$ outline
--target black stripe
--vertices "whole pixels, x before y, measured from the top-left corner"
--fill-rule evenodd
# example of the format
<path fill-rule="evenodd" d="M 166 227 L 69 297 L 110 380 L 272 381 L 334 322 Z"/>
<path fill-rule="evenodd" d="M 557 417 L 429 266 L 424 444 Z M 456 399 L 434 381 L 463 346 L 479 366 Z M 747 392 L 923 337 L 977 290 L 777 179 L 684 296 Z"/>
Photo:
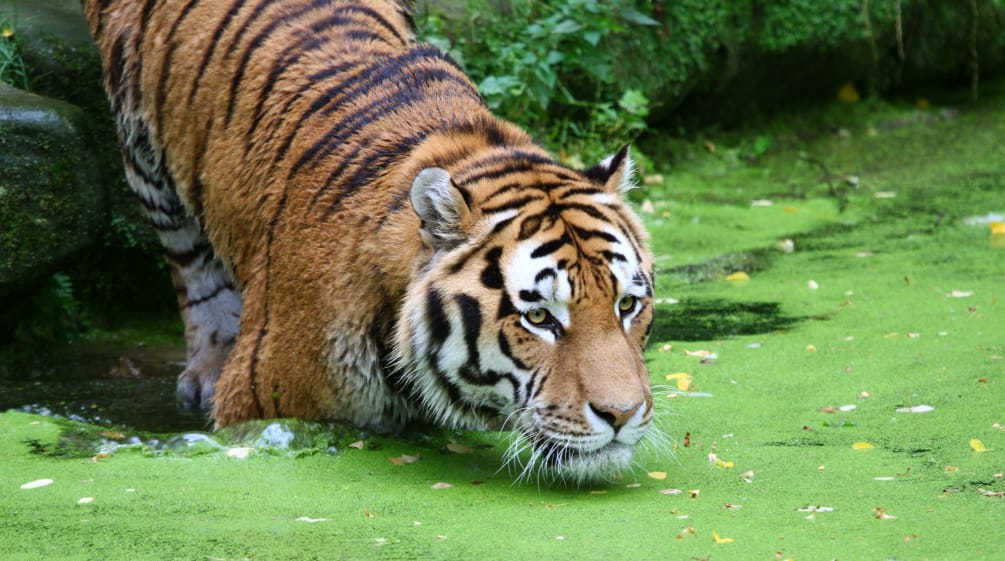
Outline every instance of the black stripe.
<path fill-rule="evenodd" d="M 285 138 L 273 157 L 272 164 L 278 163 L 284 159 L 294 139 L 300 136 L 303 123 L 310 117 L 332 101 L 332 97 L 342 91 L 344 85 L 342 81 L 328 90 L 325 94 L 315 98 L 311 105 L 306 111 L 300 112 L 296 124 L 289 128 L 291 132 Z M 348 61 L 339 64 L 327 67 L 324 71 L 308 77 L 308 81 L 297 91 L 290 94 L 280 114 L 287 115 L 294 102 L 302 98 L 305 93 L 312 90 L 317 86 L 316 82 L 338 75 L 354 67 L 360 66 L 359 61 Z M 360 71 L 365 72 L 367 68 L 363 67 Z M 344 77 L 350 80 L 354 77 Z"/>
<path fill-rule="evenodd" d="M 224 18 L 219 23 L 214 30 L 212 37 L 204 55 L 201 65 L 199 65 L 199 72 L 193 81 L 188 100 L 189 105 L 193 104 L 195 97 L 200 89 L 202 78 L 209 67 L 209 63 L 214 54 L 223 34 L 230 25 L 234 18 L 244 5 L 244 1 L 238 0 L 232 3 Z M 252 21 L 270 4 L 269 0 L 265 0 L 254 8 L 248 20 L 244 23 L 240 29 L 247 29 Z"/>
<path fill-rule="evenodd" d="M 427 291 L 426 298 L 426 309 L 433 347 L 429 349 L 430 357 L 435 359 L 442 345 L 450 334 L 451 330 L 451 326 L 446 314 L 442 297 L 437 289 L 432 288 Z"/>
<path fill-rule="evenodd" d="M 504 152 L 495 154 L 474 164 L 467 171 L 472 175 L 459 175 L 455 180 L 462 185 L 472 184 L 487 178 L 498 178 L 507 174 L 498 169 L 485 169 L 491 168 L 497 164 L 505 164 L 502 169 L 518 164 L 524 167 L 516 171 L 525 171 L 532 168 L 534 164 L 552 166 L 561 170 L 560 165 L 551 158 L 545 155 L 520 149 L 509 149 Z M 563 179 L 563 174 L 553 168 L 555 175 Z M 570 174 L 569 179 L 573 179 Z"/>
<path fill-rule="evenodd" d="M 483 207 L 480 211 L 484 214 L 493 214 L 519 208 L 531 202 L 540 201 L 544 200 L 540 195 L 530 194 L 493 207 Z"/>
<path fill-rule="evenodd" d="M 396 37 L 403 45 L 408 43 L 407 38 L 402 35 L 397 27 L 393 25 L 385 18 L 380 14 L 371 8 L 363 6 L 347 6 L 339 8 L 339 12 L 353 12 L 363 14 L 376 21 L 376 23 Z"/>
<path fill-rule="evenodd" d="M 531 258 L 538 258 L 553 254 L 571 241 L 567 235 L 563 234 L 559 239 L 553 240 L 545 243 L 537 247 L 531 254 Z"/>
<path fill-rule="evenodd" d="M 547 278 L 557 278 L 557 274 L 555 270 L 551 268 L 546 268 L 538 272 L 534 280 L 535 284 L 539 283 Z"/>
<path fill-rule="evenodd" d="M 199 0 L 188 0 L 172 24 L 167 36 L 167 48 L 162 60 L 160 77 L 156 89 L 154 101 L 155 111 L 155 124 L 163 130 L 163 114 L 166 104 L 165 99 L 170 76 L 173 69 L 172 60 L 180 41 L 175 39 L 179 36 L 178 28 L 188 16 L 195 4 Z M 145 25 L 140 29 L 146 29 Z"/>
<path fill-rule="evenodd" d="M 465 294 L 458 294 L 454 298 L 460 312 L 467 350 L 467 365 L 473 372 L 481 372 L 480 355 L 478 342 L 482 327 L 482 316 L 480 303 L 474 298 Z"/>
<path fill-rule="evenodd" d="M 500 260 L 502 253 L 502 248 L 496 247 L 488 251 L 485 256 L 487 264 L 481 275 L 481 282 L 486 288 L 495 289 L 502 289 L 504 285 L 504 281 L 500 265 Z"/>
<path fill-rule="evenodd" d="M 465 88 L 471 88 L 470 83 L 452 72 L 440 68 L 428 69 L 414 69 L 407 73 L 415 82 L 402 82 L 402 77 L 396 68 L 388 68 L 383 72 L 376 73 L 376 81 L 368 79 L 375 86 L 385 81 L 397 80 L 388 92 L 356 111 L 343 113 L 338 121 L 330 124 L 329 130 L 306 151 L 291 168 L 288 177 L 291 178 L 305 166 L 317 163 L 332 149 L 376 121 L 392 113 L 427 100 L 429 95 L 422 90 L 425 84 L 433 81 L 450 82 Z M 338 100 L 340 104 L 350 103 L 358 97 L 365 96 L 369 92 L 357 87 Z"/>
<path fill-rule="evenodd" d="M 208 302 L 216 298 L 225 291 L 235 288 L 227 283 L 225 283 L 218 286 L 210 293 L 201 297 L 193 299 L 187 299 L 184 309 L 192 308 Z"/>
<path fill-rule="evenodd" d="M 537 290 L 520 290 L 519 295 L 520 299 L 526 302 L 533 303 L 541 301 L 544 299 L 543 295 Z"/>
<path fill-rule="evenodd" d="M 504 331 L 500 329 L 498 337 L 498 343 L 500 352 L 510 360 L 519 370 L 529 370 L 528 365 L 514 355 L 511 347 Z"/>
<path fill-rule="evenodd" d="M 204 254 L 213 252 L 211 244 L 207 241 L 201 241 L 185 252 L 178 252 L 166 247 L 165 250 L 165 258 L 173 264 L 180 267 L 184 267 L 190 264 Z"/>
<path fill-rule="evenodd" d="M 124 101 L 118 98 L 122 84 L 122 78 L 125 72 L 126 62 L 125 48 L 127 39 L 125 35 L 118 35 L 112 44 L 106 71 L 108 76 L 107 80 L 111 86 L 110 91 L 113 92 L 113 100 L 117 101 L 116 106 L 121 107 Z"/>
<path fill-rule="evenodd" d="M 563 200 L 578 195 L 595 195 L 604 194 L 604 191 L 591 187 L 578 187 L 576 188 L 571 188 L 564 192 L 559 196 L 559 200 Z"/>
<path fill-rule="evenodd" d="M 617 237 L 607 232 L 601 230 L 581 228 L 570 224 L 569 226 L 577 237 L 582 240 L 589 240 L 593 238 L 599 238 L 610 243 L 620 243 Z"/>
<path fill-rule="evenodd" d="M 621 253 L 608 250 L 605 250 L 600 252 L 603 257 L 609 262 L 617 261 L 628 262 L 627 258 Z"/>

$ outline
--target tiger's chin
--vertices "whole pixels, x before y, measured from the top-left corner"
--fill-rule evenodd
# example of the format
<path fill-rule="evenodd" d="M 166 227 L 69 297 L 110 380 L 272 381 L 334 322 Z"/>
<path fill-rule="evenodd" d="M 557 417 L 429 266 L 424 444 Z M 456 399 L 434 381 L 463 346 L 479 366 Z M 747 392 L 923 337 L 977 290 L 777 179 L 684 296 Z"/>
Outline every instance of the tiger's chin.
<path fill-rule="evenodd" d="M 632 459 L 635 446 L 613 441 L 595 450 L 584 450 L 551 442 L 546 442 L 530 445 L 525 437 L 521 437 L 511 445 L 506 454 L 505 465 L 517 472 L 514 483 L 535 481 L 539 484 L 566 484 L 576 486 L 594 483 L 609 483 L 615 481 L 632 468 Z M 530 448 L 529 457 L 523 453 Z"/>

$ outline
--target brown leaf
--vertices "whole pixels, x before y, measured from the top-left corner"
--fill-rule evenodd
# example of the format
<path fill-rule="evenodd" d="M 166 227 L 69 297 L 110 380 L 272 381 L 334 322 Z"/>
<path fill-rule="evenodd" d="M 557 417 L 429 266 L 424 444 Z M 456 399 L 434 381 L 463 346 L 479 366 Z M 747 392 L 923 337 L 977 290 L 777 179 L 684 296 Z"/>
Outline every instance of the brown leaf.
<path fill-rule="evenodd" d="M 418 455 L 410 455 L 404 454 L 400 456 L 388 458 L 388 460 L 396 465 L 402 465 L 409 464 L 417 462 L 421 460 L 421 456 L 417 454 Z"/>

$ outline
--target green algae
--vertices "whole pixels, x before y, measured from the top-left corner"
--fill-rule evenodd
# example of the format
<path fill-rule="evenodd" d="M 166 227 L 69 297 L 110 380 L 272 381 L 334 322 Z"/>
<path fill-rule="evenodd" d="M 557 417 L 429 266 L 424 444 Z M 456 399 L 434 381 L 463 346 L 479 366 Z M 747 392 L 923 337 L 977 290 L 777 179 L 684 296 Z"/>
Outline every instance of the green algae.
<path fill-rule="evenodd" d="M 95 458 L 82 446 L 77 454 L 53 455 L 68 431 L 64 421 L 14 411 L 0 415 L 0 555 L 5 559 L 766 559 L 998 559 L 1005 544 L 1005 429 L 1005 324 L 1000 303 L 1005 282 L 1005 249 L 996 247 L 987 224 L 969 225 L 964 218 L 1005 211 L 1005 182 L 999 141 L 1005 133 L 1005 97 L 986 97 L 979 106 L 964 106 L 954 118 L 918 119 L 916 110 L 891 106 L 864 113 L 854 106 L 826 113 L 841 124 L 802 142 L 774 140 L 774 148 L 753 164 L 723 159 L 723 149 L 674 165 L 661 184 L 639 193 L 653 201 L 654 213 L 645 215 L 659 259 L 656 330 L 647 353 L 666 446 L 641 449 L 636 470 L 608 485 L 580 488 L 512 483 L 515 474 L 500 468 L 510 434 L 451 432 L 420 427 L 405 436 L 377 436 L 325 428 L 305 431 L 294 452 L 260 444 L 261 432 L 219 436 L 201 451 L 166 450 L 146 436 Z M 846 209 L 804 157 L 810 154 L 836 173 L 855 174 L 858 187 L 847 186 Z M 690 373 L 692 387 L 680 388 L 667 374 Z M 53 483 L 31 490 L 20 486 L 45 477 Z M 748 274 L 747 281 L 724 280 L 738 270 Z M 787 138 L 778 125 L 765 135 Z M 932 410 L 917 414 L 906 409 L 923 405 Z M 791 239 L 791 254 L 776 244 Z M 974 438 L 990 451 L 975 452 Z"/>

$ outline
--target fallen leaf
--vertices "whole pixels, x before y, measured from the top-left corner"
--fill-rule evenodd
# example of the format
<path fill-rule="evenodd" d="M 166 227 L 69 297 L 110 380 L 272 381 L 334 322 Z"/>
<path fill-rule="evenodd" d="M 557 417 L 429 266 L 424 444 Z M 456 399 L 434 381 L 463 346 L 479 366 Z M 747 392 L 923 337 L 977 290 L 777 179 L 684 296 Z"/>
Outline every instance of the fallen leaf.
<path fill-rule="evenodd" d="M 359 440 L 347 445 L 351 448 L 357 449 L 361 449 L 360 450 L 365 448 L 365 443 L 363 440 Z"/>
<path fill-rule="evenodd" d="M 978 452 L 978 453 L 990 451 L 989 450 L 980 439 L 971 439 L 969 443 L 974 452 Z"/>
<path fill-rule="evenodd" d="M 628 483 L 630 484 L 626 484 L 626 488 L 637 488 L 641 487 L 641 483 Z"/>
<path fill-rule="evenodd" d="M 409 464 L 417 462 L 421 460 L 421 455 L 410 455 L 404 454 L 400 456 L 388 458 L 388 460 L 396 465 L 402 465 Z"/>
<path fill-rule="evenodd" d="M 773 201 L 766 199 L 759 199 L 751 201 L 751 206 L 758 207 L 769 207 L 773 205 Z"/>
<path fill-rule="evenodd" d="M 47 486 L 53 483 L 53 479 L 39 479 L 21 485 L 20 488 L 23 489 L 33 489 L 42 487 Z"/>
<path fill-rule="evenodd" d="M 955 466 L 948 466 L 943 470 L 949 473 L 955 473 L 959 471 L 959 468 Z"/>
<path fill-rule="evenodd" d="M 666 375 L 665 378 L 668 381 L 676 381 L 677 388 L 682 391 L 687 391 L 691 389 L 693 385 L 693 377 L 687 373 L 680 372 Z"/>
<path fill-rule="evenodd" d="M 742 481 L 743 481 L 747 483 L 752 483 L 754 478 L 754 472 L 753 470 L 749 470 L 743 473 L 742 473 L 740 477 Z"/>
<path fill-rule="evenodd" d="M 700 493 L 700 490 L 696 489 L 695 490 L 691 490 L 689 491 L 689 495 L 691 499 L 697 499 Z"/>
<path fill-rule="evenodd" d="M 839 407 L 839 411 L 846 412 L 852 411 L 853 410 L 857 408 L 857 406 L 853 404 L 848 404 L 850 405 L 846 405 Z"/>
<path fill-rule="evenodd" d="M 741 271 L 738 271 L 725 276 L 724 280 L 739 284 L 744 283 L 750 280 L 750 276 L 745 272 Z"/>
<path fill-rule="evenodd" d="M 818 283 L 814 280 L 809 280 L 807 283 L 808 288 L 812 290 L 816 290 L 820 288 L 819 287 Z"/>
<path fill-rule="evenodd" d="M 104 431 L 100 433 L 102 437 L 108 438 L 114 440 L 122 440 L 126 438 L 122 432 L 114 431 Z"/>
<path fill-rule="evenodd" d="M 979 487 L 978 492 L 984 496 L 991 497 L 1005 497 L 1005 491 L 991 491 L 980 488 Z"/>
<path fill-rule="evenodd" d="M 647 214 L 655 214 L 655 209 L 654 205 L 651 200 L 646 199 L 642 204 L 640 208 L 640 212 Z"/>
<path fill-rule="evenodd" d="M 718 459 L 716 459 L 715 464 L 717 467 L 724 468 L 733 468 L 734 466 L 734 462 L 730 461 L 725 461 Z"/>
<path fill-rule="evenodd" d="M 973 291 L 968 291 L 954 290 L 947 295 L 954 298 L 964 298 L 972 296 L 974 294 Z"/>
<path fill-rule="evenodd" d="M 439 482 L 434 484 L 433 484 L 431 488 L 435 490 L 445 489 L 453 487 L 453 485 L 449 483 L 443 482 Z"/>
<path fill-rule="evenodd" d="M 874 197 L 878 199 L 891 199 L 896 198 L 897 195 L 896 192 L 890 191 L 878 191 L 874 193 Z"/>
<path fill-rule="evenodd" d="M 927 405 L 918 405 L 916 406 L 904 407 L 898 408 L 894 411 L 904 413 L 925 413 L 933 411 L 934 407 Z"/>
<path fill-rule="evenodd" d="M 714 542 L 718 544 L 725 543 L 729 543 L 734 541 L 734 539 L 732 538 L 725 538 L 721 537 L 714 531 L 712 532 L 713 536 Z"/>
<path fill-rule="evenodd" d="M 609 492 L 606 490 L 591 490 L 590 493 L 592 495 L 601 495 L 606 494 Z"/>
<path fill-rule="evenodd" d="M 821 413 L 832 414 L 838 412 L 838 409 L 830 406 L 825 406 L 827 407 L 823 407 L 819 410 Z"/>
<path fill-rule="evenodd" d="M 297 521 L 309 523 L 314 523 L 323 522 L 327 520 L 326 518 L 313 518 L 302 516 L 296 519 Z"/>
<path fill-rule="evenodd" d="M 667 473 L 659 471 L 650 471 L 647 475 L 651 478 L 658 480 L 663 480 L 667 478 Z"/>
<path fill-rule="evenodd" d="M 701 350 L 691 351 L 684 349 L 685 356 L 689 356 L 703 358 L 716 358 L 717 355 L 707 350 Z"/>
<path fill-rule="evenodd" d="M 672 488 L 667 488 L 669 489 L 664 489 L 660 491 L 660 494 L 669 495 L 677 495 L 682 493 L 684 492 L 680 489 Z"/>
<path fill-rule="evenodd" d="M 880 519 L 895 519 L 898 517 L 888 514 L 885 509 L 886 508 L 880 507 L 874 507 L 873 512 L 875 518 Z"/>
<path fill-rule="evenodd" d="M 446 446 L 447 449 L 452 452 L 458 454 L 472 454 L 475 450 L 473 448 L 462 444 L 451 441 Z"/>
<path fill-rule="evenodd" d="M 742 508 L 742 505 L 731 503 L 725 503 L 723 506 L 724 509 L 738 509 Z"/>
<path fill-rule="evenodd" d="M 827 506 L 808 505 L 805 507 L 797 509 L 798 512 L 809 512 L 813 513 L 822 512 L 833 512 L 835 508 Z"/>
<path fill-rule="evenodd" d="M 812 344 L 808 344 L 806 347 L 806 351 L 812 352 L 816 352 L 817 350 L 817 348 Z"/>
<path fill-rule="evenodd" d="M 94 501 L 94 497 L 81 497 L 77 502 L 78 505 L 86 504 L 90 503 Z"/>
<path fill-rule="evenodd" d="M 875 448 L 873 445 L 867 442 L 863 441 L 858 441 L 860 442 L 855 442 L 852 446 L 852 450 L 867 450 Z"/>

